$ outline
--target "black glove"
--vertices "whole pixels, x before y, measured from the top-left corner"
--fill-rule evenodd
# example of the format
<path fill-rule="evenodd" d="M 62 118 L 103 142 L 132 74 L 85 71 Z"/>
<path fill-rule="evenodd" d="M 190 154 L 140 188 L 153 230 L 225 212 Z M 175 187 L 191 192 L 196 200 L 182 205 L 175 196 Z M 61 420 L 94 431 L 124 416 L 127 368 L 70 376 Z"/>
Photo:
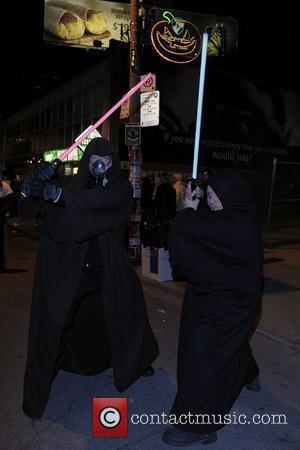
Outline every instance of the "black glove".
<path fill-rule="evenodd" d="M 37 178 L 38 174 L 36 168 L 31 170 L 30 170 L 23 182 L 20 189 L 20 192 L 23 197 L 29 197 L 30 195 L 30 187 L 31 183 L 34 178 Z"/>
<path fill-rule="evenodd" d="M 62 162 L 58 159 L 56 159 L 50 163 L 49 162 L 45 162 L 37 166 L 37 172 L 39 177 L 44 180 L 47 181 L 54 177 L 54 176 L 57 172 L 58 169 Z"/>
<path fill-rule="evenodd" d="M 47 181 L 51 179 L 56 173 L 61 163 L 60 159 L 56 159 L 50 163 L 45 162 L 36 167 L 28 173 L 21 187 L 21 195 L 24 197 L 28 197 L 33 195 L 31 192 L 32 187 L 31 186 L 33 180 L 43 180 Z"/>
<path fill-rule="evenodd" d="M 34 178 L 29 185 L 29 195 L 33 197 L 38 197 L 48 201 L 53 201 L 55 204 L 59 200 L 62 193 L 62 188 L 50 183 L 40 179 Z"/>

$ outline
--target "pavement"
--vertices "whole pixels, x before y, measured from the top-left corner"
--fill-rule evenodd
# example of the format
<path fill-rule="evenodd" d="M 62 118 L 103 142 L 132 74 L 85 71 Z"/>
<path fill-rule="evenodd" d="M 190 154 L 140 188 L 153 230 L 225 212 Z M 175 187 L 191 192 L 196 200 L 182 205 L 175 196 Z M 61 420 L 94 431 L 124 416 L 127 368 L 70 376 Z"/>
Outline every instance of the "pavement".
<path fill-rule="evenodd" d="M 160 345 L 160 355 L 155 364 L 155 376 L 140 379 L 126 391 L 120 395 L 113 386 L 111 369 L 96 376 L 85 377 L 61 371 L 55 379 L 45 413 L 41 420 L 31 420 L 22 413 L 22 386 L 25 362 L 33 277 L 38 240 L 38 229 L 33 222 L 22 223 L 12 218 L 9 223 L 9 251 L 7 272 L 0 275 L 0 450 L 36 450 L 127 449 L 146 450 L 170 448 L 161 441 L 161 435 L 166 426 L 162 423 L 132 424 L 133 414 L 140 414 L 146 422 L 146 414 L 168 414 L 176 391 L 176 369 L 177 343 L 180 312 L 185 283 L 181 281 L 159 282 L 143 276 L 139 267 L 137 271 L 142 281 L 151 323 Z M 208 446 L 214 450 L 286 449 L 300 450 L 300 293 L 299 260 L 300 236 L 300 226 L 284 227 L 264 229 L 265 252 L 263 309 L 260 321 L 252 338 L 252 348 L 261 370 L 262 391 L 258 392 L 242 391 L 231 412 L 233 418 L 243 414 L 248 418 L 245 424 L 233 423 L 219 430 L 217 442 Z M 114 397 L 127 397 L 129 415 L 128 438 L 93 438 L 92 433 L 92 397 Z M 254 424 L 252 419 L 256 413 L 266 421 L 277 423 Z M 280 424 L 274 419 L 276 414 L 280 414 Z M 201 443 L 192 448 L 204 448 Z"/>

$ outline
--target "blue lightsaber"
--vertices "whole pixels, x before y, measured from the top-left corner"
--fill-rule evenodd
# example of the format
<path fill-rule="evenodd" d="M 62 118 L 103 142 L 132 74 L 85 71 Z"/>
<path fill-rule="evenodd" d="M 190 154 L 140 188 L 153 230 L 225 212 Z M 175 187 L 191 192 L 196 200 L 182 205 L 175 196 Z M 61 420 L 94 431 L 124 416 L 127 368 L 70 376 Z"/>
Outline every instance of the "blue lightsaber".
<path fill-rule="evenodd" d="M 195 181 L 197 178 L 198 161 L 199 151 L 199 146 L 201 130 L 202 111 L 203 101 L 204 87 L 206 66 L 207 52 L 208 37 L 208 33 L 203 33 L 202 47 L 201 56 L 201 61 L 199 81 L 198 98 L 197 112 L 196 127 L 194 149 L 193 170 L 192 177 Z"/>

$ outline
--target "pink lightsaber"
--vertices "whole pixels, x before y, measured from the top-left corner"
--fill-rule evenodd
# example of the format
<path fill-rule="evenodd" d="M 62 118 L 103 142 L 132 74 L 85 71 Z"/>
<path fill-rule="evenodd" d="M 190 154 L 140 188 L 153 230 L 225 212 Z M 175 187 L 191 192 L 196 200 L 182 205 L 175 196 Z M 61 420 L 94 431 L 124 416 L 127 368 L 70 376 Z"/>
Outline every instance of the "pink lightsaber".
<path fill-rule="evenodd" d="M 133 87 L 108 111 L 93 125 L 89 126 L 75 141 L 66 151 L 59 156 L 59 159 L 62 161 L 71 153 L 73 149 L 77 147 L 85 138 L 101 124 L 117 109 L 128 99 L 149 79 L 150 79 L 153 73 L 148 73 L 144 78 Z"/>

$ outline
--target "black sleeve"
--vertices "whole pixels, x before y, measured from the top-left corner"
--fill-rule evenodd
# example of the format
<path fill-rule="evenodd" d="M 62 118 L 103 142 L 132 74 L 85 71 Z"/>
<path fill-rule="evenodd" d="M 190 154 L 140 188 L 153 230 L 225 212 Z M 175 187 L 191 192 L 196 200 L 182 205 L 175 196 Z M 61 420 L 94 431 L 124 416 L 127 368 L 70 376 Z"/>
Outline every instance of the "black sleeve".
<path fill-rule="evenodd" d="M 65 205 L 65 209 L 69 226 L 73 239 L 79 242 L 114 229 L 127 222 L 132 203 L 132 187 L 128 180 L 124 179 L 125 180 L 106 187 L 87 190 L 85 189 L 63 189 L 63 198 Z"/>
<path fill-rule="evenodd" d="M 18 206 L 18 213 L 21 219 L 23 220 L 27 220 L 36 219 L 40 218 L 41 212 L 45 203 L 46 202 L 42 199 L 23 198 L 19 201 Z"/>
<path fill-rule="evenodd" d="M 98 187 L 94 189 L 63 189 L 63 198 L 66 207 L 74 208 L 95 209 L 105 212 L 121 207 L 131 199 L 132 195 L 132 188 L 129 182 L 124 179 L 124 181 L 105 187 Z"/>

